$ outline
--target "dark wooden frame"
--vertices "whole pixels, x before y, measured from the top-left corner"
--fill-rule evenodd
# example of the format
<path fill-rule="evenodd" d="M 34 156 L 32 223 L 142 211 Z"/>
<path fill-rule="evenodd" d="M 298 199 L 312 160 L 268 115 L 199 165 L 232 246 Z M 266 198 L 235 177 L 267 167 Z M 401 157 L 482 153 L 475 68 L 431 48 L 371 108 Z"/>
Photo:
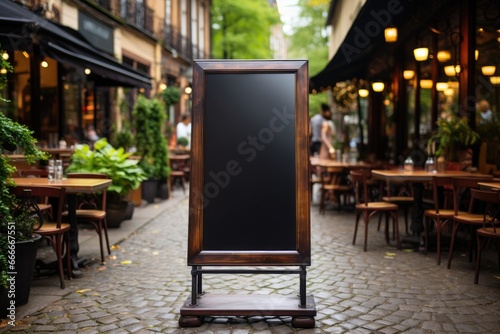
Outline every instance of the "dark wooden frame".
<path fill-rule="evenodd" d="M 193 63 L 193 105 L 192 114 L 193 120 L 191 152 L 190 202 L 188 248 L 188 265 L 192 266 L 213 265 L 238 265 L 242 266 L 267 265 L 285 266 L 290 265 L 310 265 L 311 261 L 310 232 L 310 207 L 308 161 L 309 153 L 308 149 L 309 145 L 308 93 L 308 73 L 306 60 L 266 60 L 232 61 L 200 60 Z M 296 214 L 296 249 L 281 251 L 208 251 L 203 249 L 203 232 L 204 224 L 203 219 L 204 197 L 198 194 L 203 194 L 204 184 L 204 123 L 206 84 L 206 75 L 211 73 L 224 74 L 269 73 L 295 73 L 295 155 L 296 183 L 295 188 Z"/>

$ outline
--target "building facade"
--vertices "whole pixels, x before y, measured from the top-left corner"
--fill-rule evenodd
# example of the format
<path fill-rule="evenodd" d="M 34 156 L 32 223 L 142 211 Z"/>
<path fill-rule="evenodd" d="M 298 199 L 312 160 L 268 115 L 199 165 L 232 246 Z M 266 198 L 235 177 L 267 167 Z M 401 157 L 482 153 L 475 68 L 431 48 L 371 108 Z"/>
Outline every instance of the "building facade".
<path fill-rule="evenodd" d="M 190 112 L 190 95 L 185 93 L 185 88 L 190 86 L 192 61 L 197 58 L 210 58 L 210 0 L 34 0 L 30 1 L 4 1 L 1 5 L 4 18 L 0 30 L 0 47 L 13 66 L 13 72 L 8 74 L 9 84 L 4 93 L 10 102 L 0 104 L 1 111 L 33 130 L 42 145 L 54 147 L 64 138 L 70 145 L 76 142 L 85 142 L 89 131 L 95 130 L 100 137 L 112 137 L 112 132 L 131 119 L 131 112 L 138 92 L 152 98 L 168 86 L 177 86 L 181 92 L 181 101 L 168 110 L 169 122 L 175 124 L 183 112 Z"/>

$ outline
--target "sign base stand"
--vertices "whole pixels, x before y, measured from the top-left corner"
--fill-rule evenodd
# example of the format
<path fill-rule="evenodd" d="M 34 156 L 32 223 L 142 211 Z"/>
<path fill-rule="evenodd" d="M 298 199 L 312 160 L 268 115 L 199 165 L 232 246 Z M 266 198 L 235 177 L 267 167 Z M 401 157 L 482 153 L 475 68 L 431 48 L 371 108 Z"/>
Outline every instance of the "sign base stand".
<path fill-rule="evenodd" d="M 217 295 L 203 294 L 198 297 L 196 305 L 193 305 L 191 298 L 186 301 L 180 311 L 179 325 L 182 327 L 197 327 L 203 325 L 203 317 L 208 316 L 292 316 L 292 326 L 298 328 L 314 328 L 315 324 L 316 307 L 313 296 L 306 296 L 306 306 L 300 306 L 300 296 L 248 295 Z"/>

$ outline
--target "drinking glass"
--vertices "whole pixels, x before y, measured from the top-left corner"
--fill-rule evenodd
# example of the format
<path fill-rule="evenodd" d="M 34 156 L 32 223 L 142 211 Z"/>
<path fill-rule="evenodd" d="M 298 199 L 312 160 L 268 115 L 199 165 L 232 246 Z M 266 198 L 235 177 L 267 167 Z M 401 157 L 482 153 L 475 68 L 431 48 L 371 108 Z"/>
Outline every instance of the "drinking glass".
<path fill-rule="evenodd" d="M 62 160 L 59 160 L 59 159 L 55 161 L 55 177 L 56 181 L 58 181 L 62 180 L 63 174 L 63 169 Z"/>
<path fill-rule="evenodd" d="M 48 162 L 47 171 L 48 169 L 48 176 L 49 182 L 53 182 L 55 179 L 55 160 L 51 159 Z"/>

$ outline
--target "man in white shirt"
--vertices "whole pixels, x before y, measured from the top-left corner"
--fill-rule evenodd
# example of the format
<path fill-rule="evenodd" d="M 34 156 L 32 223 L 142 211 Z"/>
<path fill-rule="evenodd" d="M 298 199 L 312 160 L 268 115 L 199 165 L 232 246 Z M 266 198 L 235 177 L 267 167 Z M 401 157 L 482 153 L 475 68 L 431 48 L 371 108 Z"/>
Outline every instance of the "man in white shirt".
<path fill-rule="evenodd" d="M 181 121 L 177 124 L 176 128 L 176 132 L 177 140 L 181 138 L 185 138 L 187 139 L 187 143 L 186 148 L 190 148 L 191 132 L 191 128 L 190 115 L 186 113 L 181 116 Z"/>

